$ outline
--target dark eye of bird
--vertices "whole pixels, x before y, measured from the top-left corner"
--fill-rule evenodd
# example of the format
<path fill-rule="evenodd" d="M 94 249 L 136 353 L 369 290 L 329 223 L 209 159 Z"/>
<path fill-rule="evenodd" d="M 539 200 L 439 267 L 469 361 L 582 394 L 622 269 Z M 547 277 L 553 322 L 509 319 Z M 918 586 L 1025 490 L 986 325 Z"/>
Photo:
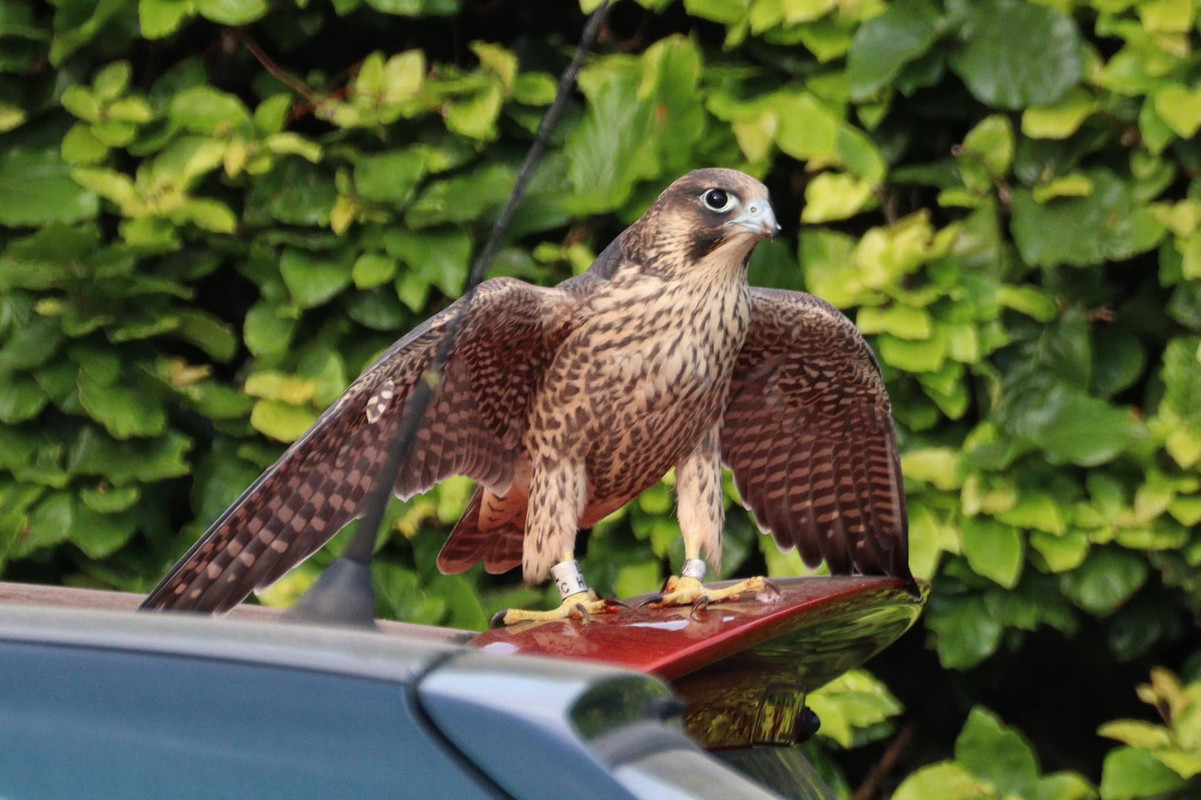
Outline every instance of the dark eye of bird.
<path fill-rule="evenodd" d="M 731 204 L 731 199 L 727 192 L 720 189 L 711 189 L 704 194 L 702 199 L 707 208 L 714 211 L 723 211 L 728 209 Z"/>

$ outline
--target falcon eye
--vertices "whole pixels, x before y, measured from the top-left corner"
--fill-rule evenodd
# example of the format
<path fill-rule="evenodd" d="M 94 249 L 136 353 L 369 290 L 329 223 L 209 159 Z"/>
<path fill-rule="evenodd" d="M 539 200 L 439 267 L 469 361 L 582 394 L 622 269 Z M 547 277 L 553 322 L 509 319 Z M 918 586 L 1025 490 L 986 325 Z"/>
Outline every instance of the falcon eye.
<path fill-rule="evenodd" d="M 729 210 L 733 204 L 733 198 L 726 191 L 719 189 L 711 189 L 703 194 L 702 199 L 705 206 L 710 210 L 719 212 Z"/>

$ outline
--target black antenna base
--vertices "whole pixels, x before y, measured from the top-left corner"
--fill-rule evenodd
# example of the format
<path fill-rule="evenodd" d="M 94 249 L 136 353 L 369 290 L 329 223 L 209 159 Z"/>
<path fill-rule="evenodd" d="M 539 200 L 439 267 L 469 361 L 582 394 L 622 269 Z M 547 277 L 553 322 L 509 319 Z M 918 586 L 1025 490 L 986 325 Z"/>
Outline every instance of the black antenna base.
<path fill-rule="evenodd" d="M 295 605 L 283 614 L 283 619 L 292 622 L 368 628 L 376 628 L 375 615 L 375 603 L 370 566 L 344 556 L 338 558 L 324 570 L 316 583 L 300 599 Z"/>

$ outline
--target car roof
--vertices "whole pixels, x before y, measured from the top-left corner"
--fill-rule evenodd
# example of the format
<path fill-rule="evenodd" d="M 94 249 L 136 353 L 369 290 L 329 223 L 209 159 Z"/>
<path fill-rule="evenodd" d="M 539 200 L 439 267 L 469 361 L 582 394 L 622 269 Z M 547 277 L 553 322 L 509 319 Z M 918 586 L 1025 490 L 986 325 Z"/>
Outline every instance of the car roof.
<path fill-rule="evenodd" d="M 195 615 L 13 605 L 5 609 L 0 621 L 0 640 L 40 644 L 80 646 L 239 661 L 249 663 L 275 665 L 391 681 L 405 681 L 448 654 L 464 648 L 452 642 L 402 634 L 380 635 L 377 631 L 204 617 Z"/>

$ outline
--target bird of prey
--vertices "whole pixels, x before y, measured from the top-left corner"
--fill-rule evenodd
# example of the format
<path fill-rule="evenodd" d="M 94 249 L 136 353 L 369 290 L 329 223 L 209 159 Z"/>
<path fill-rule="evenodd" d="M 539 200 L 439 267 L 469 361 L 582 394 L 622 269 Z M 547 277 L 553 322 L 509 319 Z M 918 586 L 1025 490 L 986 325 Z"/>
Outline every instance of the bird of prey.
<path fill-rule="evenodd" d="M 701 169 L 672 182 L 645 214 L 608 245 L 588 271 L 549 289 L 502 277 L 481 283 L 459 329 L 454 348 L 394 489 L 404 499 L 452 475 L 468 475 L 480 484 L 437 559 L 443 573 L 461 572 L 481 561 L 495 574 L 520 566 L 527 583 L 555 578 L 564 603 L 553 612 L 508 611 L 503 622 L 583 616 L 609 608 L 587 586 L 573 557 L 576 536 L 676 469 L 679 519 L 686 561 L 659 601 L 664 605 L 715 601 L 766 589 L 761 577 L 718 591 L 703 586 L 707 563 L 719 566 L 723 523 L 722 461 L 731 469 L 740 494 L 761 526 L 814 567 L 824 559 L 833 573 L 889 574 L 910 580 L 905 501 L 889 402 L 874 355 L 848 319 L 830 305 L 806 293 L 748 287 L 747 264 L 756 243 L 780 230 L 764 184 L 730 169 Z M 223 611 L 280 577 L 358 516 L 415 384 L 425 377 L 447 324 L 464 307 L 461 299 L 395 343 L 217 520 L 148 597 L 143 607 Z"/>

